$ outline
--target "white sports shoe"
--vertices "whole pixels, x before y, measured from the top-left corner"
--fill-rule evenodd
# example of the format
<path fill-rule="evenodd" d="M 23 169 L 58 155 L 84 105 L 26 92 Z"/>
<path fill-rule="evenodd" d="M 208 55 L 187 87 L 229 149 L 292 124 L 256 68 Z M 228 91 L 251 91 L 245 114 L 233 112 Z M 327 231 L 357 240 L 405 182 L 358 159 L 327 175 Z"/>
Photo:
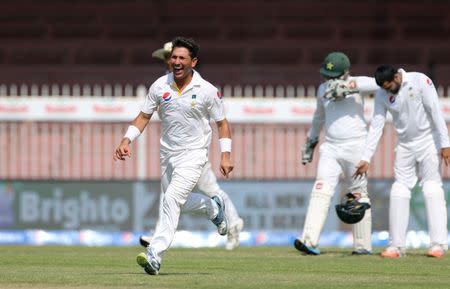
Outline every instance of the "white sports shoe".
<path fill-rule="evenodd" d="M 405 250 L 404 248 L 389 246 L 381 253 L 381 256 L 385 258 L 389 258 L 393 259 L 403 257 L 406 255 Z"/>
<path fill-rule="evenodd" d="M 239 236 L 244 226 L 244 222 L 240 217 L 235 224 L 229 229 L 227 236 L 227 242 L 225 246 L 226 250 L 232 250 L 238 247 L 240 243 Z"/>
<path fill-rule="evenodd" d="M 159 274 L 160 264 L 153 256 L 151 253 L 147 254 L 143 253 L 139 253 L 141 254 L 138 254 L 136 260 L 139 266 L 140 266 L 144 269 L 147 274 L 152 275 L 157 275 Z"/>
<path fill-rule="evenodd" d="M 440 258 L 444 256 L 446 250 L 445 249 L 443 245 L 439 245 L 433 245 L 429 250 L 427 253 L 427 256 L 436 258 Z"/>

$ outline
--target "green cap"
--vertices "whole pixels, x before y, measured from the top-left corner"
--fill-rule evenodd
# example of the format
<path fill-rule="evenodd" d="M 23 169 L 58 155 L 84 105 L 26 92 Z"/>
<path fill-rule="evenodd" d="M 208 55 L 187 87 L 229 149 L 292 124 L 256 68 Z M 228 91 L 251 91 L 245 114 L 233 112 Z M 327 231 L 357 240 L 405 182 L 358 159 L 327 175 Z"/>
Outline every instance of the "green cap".
<path fill-rule="evenodd" d="M 350 66 L 350 61 L 349 59 L 344 53 L 340 52 L 333 52 L 329 54 L 328 54 L 321 65 L 320 72 L 323 76 L 333 78 L 338 77 L 345 73 L 345 72 L 349 70 Z"/>

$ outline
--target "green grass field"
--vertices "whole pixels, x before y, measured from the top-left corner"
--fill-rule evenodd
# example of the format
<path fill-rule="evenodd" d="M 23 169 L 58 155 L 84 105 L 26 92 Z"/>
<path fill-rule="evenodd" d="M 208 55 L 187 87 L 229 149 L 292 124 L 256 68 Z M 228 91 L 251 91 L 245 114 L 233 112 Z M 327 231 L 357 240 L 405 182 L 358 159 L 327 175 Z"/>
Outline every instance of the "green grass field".
<path fill-rule="evenodd" d="M 424 250 L 408 251 L 408 256 L 402 259 L 390 260 L 383 259 L 377 255 L 367 256 L 351 256 L 348 250 L 329 248 L 320 256 L 302 256 L 291 247 L 242 247 L 230 252 L 220 248 L 208 249 L 172 249 L 167 252 L 159 276 L 149 276 L 136 264 L 135 256 L 142 251 L 140 247 L 54 247 L 2 246 L 0 250 L 0 288 L 131 288 L 256 288 L 397 288 L 450 288 L 450 255 L 440 259 L 427 258 Z"/>

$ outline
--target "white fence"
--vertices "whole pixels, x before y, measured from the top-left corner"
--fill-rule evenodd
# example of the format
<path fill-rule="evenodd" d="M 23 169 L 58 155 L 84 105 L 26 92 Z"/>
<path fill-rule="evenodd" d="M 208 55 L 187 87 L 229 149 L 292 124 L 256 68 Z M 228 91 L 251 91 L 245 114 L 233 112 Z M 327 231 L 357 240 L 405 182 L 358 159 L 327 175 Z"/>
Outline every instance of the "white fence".
<path fill-rule="evenodd" d="M 20 84 L 0 84 L 0 97 L 14 97 L 18 96 L 22 97 L 33 96 L 53 96 L 57 97 L 61 96 L 80 97 L 143 97 L 146 93 L 148 88 L 144 85 L 134 86 L 130 84 L 96 84 L 92 85 L 86 84 L 81 85 L 77 84 L 70 85 L 66 84 L 61 85 L 55 84 L 32 85 Z M 289 98 L 294 97 L 307 97 L 316 96 L 317 87 L 311 85 L 307 86 L 301 85 L 243 85 L 227 85 L 223 86 L 217 86 L 223 96 L 228 97 L 285 97 Z M 450 96 L 450 86 L 445 87 L 441 85 L 436 88 L 440 97 Z"/>

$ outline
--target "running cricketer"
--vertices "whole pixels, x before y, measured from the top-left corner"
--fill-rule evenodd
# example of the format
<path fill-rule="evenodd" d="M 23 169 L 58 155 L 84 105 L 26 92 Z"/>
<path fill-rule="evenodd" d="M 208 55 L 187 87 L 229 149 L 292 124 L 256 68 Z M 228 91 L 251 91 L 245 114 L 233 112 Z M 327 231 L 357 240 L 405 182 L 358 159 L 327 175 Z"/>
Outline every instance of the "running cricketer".
<path fill-rule="evenodd" d="M 150 120 L 153 113 L 157 111 L 161 120 L 160 154 L 161 178 L 161 185 L 164 196 L 159 214 L 159 220 L 152 239 L 147 249 L 147 253 L 142 253 L 137 256 L 137 263 L 150 275 L 158 275 L 164 254 L 171 245 L 178 223 L 182 209 L 191 212 L 205 212 L 217 227 L 219 234 L 226 235 L 228 231 L 228 222 L 224 212 L 224 202 L 220 196 L 214 196 L 212 201 L 203 195 L 190 193 L 199 179 L 207 160 L 208 149 L 211 139 L 210 119 L 214 120 L 218 126 L 218 130 L 221 153 L 220 170 L 223 175 L 228 178 L 233 166 L 230 159 L 231 149 L 231 135 L 229 125 L 225 115 L 221 97 L 217 89 L 211 84 L 202 78 L 194 69 L 197 63 L 199 47 L 192 39 L 177 37 L 172 41 L 173 49 L 171 54 L 172 72 L 159 78 L 151 86 L 139 114 L 133 121 L 115 152 L 115 159 L 124 160 L 126 156 L 131 157 L 130 143 L 140 135 Z M 204 205 L 209 203 L 214 209 L 207 210 Z"/>

